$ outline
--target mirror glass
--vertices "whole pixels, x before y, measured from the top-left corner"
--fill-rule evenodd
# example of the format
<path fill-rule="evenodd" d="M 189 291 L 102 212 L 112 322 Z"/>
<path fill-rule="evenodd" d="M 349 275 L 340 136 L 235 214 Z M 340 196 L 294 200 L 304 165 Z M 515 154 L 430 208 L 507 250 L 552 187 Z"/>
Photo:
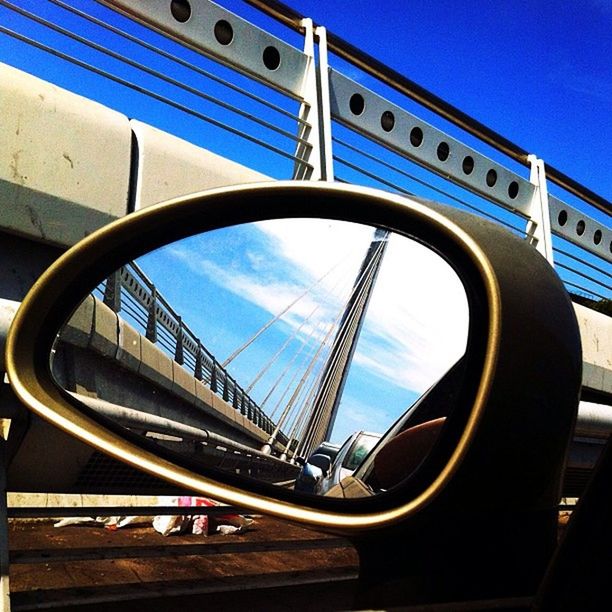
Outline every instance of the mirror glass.
<path fill-rule="evenodd" d="M 224 228 L 185 238 L 126 263 L 90 293 L 59 332 L 50 360 L 56 383 L 104 417 L 200 465 L 203 474 L 218 469 L 316 495 L 338 495 L 338 485 L 380 450 L 380 437 L 420 401 L 465 353 L 469 319 L 466 292 L 458 275 L 440 255 L 415 240 L 377 228 L 345 222 L 316 219 L 282 219 Z M 391 487 L 395 480 L 379 478 L 375 484 L 362 481 L 358 494 L 369 495 Z"/>

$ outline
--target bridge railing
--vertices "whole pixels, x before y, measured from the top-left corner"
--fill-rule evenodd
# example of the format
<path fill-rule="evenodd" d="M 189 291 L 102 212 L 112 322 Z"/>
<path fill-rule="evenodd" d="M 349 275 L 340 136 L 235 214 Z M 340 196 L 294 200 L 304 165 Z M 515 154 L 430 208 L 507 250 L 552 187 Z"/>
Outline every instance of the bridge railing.
<path fill-rule="evenodd" d="M 260 49 L 276 48 L 259 28 L 207 0 L 181 3 L 191 12 L 185 23 L 163 7 L 151 3 L 105 0 L 105 4 L 125 12 L 146 25 L 207 56 L 276 87 L 283 87 L 302 99 L 301 116 L 310 118 L 310 128 L 298 125 L 296 131 L 307 141 L 297 148 L 311 167 L 307 175 L 296 166 L 293 177 L 369 184 L 408 195 L 420 195 L 446 201 L 500 222 L 532 243 L 556 267 L 570 291 L 585 293 L 596 300 L 609 300 L 612 286 L 609 264 L 612 260 L 612 232 L 609 227 L 610 204 L 552 168 L 550 176 L 576 204 L 572 205 L 559 196 L 548 195 L 548 176 L 544 163 L 441 101 L 437 106 L 420 88 L 420 102 L 472 134 L 453 134 L 422 119 L 423 107 L 393 95 L 388 87 L 416 99 L 414 88 L 402 87 L 408 81 L 334 37 L 328 46 L 327 32 L 278 3 L 249 2 L 304 36 L 304 54 L 291 47 L 278 48 L 278 66 L 291 66 L 292 78 L 286 82 L 272 78 Z M 353 80 L 331 65 L 327 52 L 332 51 L 375 78 Z M 233 50 L 219 48 L 218 31 L 231 32 Z M 519 164 L 529 167 L 528 176 Z"/>
<path fill-rule="evenodd" d="M 335 178 L 347 182 L 363 182 L 408 195 L 424 195 L 468 209 L 503 225 L 532 243 L 558 270 L 570 290 L 577 289 L 599 299 L 609 299 L 612 286 L 609 264 L 612 260 L 612 233 L 603 221 L 547 193 L 544 164 L 534 156 L 530 156 L 531 170 L 529 179 L 522 177 L 517 170 L 511 169 L 421 119 L 360 84 L 330 69 L 331 113 L 334 150 Z"/>
<path fill-rule="evenodd" d="M 194 135 L 204 135 L 210 149 L 248 165 L 255 159 L 263 171 L 271 166 L 284 174 L 298 173 L 304 179 L 313 174 L 308 158 L 310 146 L 303 135 L 312 129 L 312 118 L 308 116 L 308 106 L 302 95 L 303 74 L 311 59 L 302 51 L 210 2 L 199 3 L 203 12 L 198 19 L 199 26 L 204 20 L 217 24 L 213 32 L 208 28 L 200 28 L 207 33 L 205 41 L 210 61 L 184 48 L 188 45 L 173 44 L 142 28 L 134 32 L 133 24 L 89 0 L 77 7 L 64 0 L 45 0 L 34 9 L 31 2 L 0 0 L 0 33 L 45 59 L 45 68 L 65 70 L 68 64 L 73 73 L 101 79 L 105 84 L 98 92 L 100 102 L 120 110 L 130 117 L 154 124 L 160 107 L 166 111 L 162 129 L 174 124 L 176 135 L 193 140 Z M 162 2 L 171 18 L 170 7 L 176 3 Z M 244 47 L 244 34 L 248 31 L 249 48 Z M 251 46 L 259 49 L 257 56 L 250 52 Z M 194 30 L 194 19 L 189 19 L 189 28 Z"/>
<path fill-rule="evenodd" d="M 612 237 L 609 202 L 434 95 L 280 3 L 248 0 L 238 15 L 209 0 L 154 1 L 136 0 L 85 0 L 78 9 L 61 0 L 47 0 L 36 14 L 22 6 L 24 0 L 0 0 L 0 32 L 62 67 L 69 63 L 74 71 L 98 78 L 105 85 L 93 89 L 100 101 L 132 117 L 148 122 L 275 178 L 321 179 L 366 184 L 408 195 L 416 195 L 468 209 L 501 223 L 533 244 L 555 266 L 569 290 L 595 301 L 609 300 L 612 293 Z M 264 19 L 265 29 L 254 24 Z"/>
<path fill-rule="evenodd" d="M 500 222 L 527 239 L 555 266 L 570 291 L 585 294 L 595 301 L 602 300 L 610 313 L 612 238 L 610 227 L 611 203 L 489 128 L 349 43 L 319 27 L 314 28 L 319 43 L 320 99 L 323 138 L 328 145 L 320 150 L 327 156 L 328 175 L 347 182 L 366 183 L 401 193 L 421 195 L 469 209 Z M 303 17 L 282 3 L 263 0 L 245 1 L 295 31 L 308 33 Z M 349 80 L 339 69 L 354 76 Z"/>
<path fill-rule="evenodd" d="M 207 350 L 201 341 L 157 289 L 155 285 L 137 265 L 133 262 L 121 268 L 107 279 L 96 291 L 100 294 L 105 304 L 117 314 L 123 311 L 139 331 L 150 341 L 157 344 L 176 361 L 219 396 L 265 432 L 270 434 L 274 431 L 275 425 L 262 409 L 225 369 L 218 362 L 214 355 Z M 282 433 L 278 438 L 282 444 L 287 444 L 287 438 Z"/>
<path fill-rule="evenodd" d="M 301 148 L 301 158 L 310 164 L 309 178 L 367 184 L 409 195 L 419 195 L 445 201 L 492 219 L 529 240 L 558 270 L 570 291 L 584 293 L 596 300 L 609 300 L 612 287 L 612 276 L 608 271 L 612 256 L 612 232 L 609 227 L 610 204 L 554 169 L 550 173 L 552 179 L 575 204 L 566 203 L 562 195 L 549 195 L 547 171 L 543 162 L 439 100 L 437 106 L 431 103 L 432 94 L 419 96 L 427 109 L 394 95 L 393 89 L 409 95 L 416 91 L 402 87 L 408 81 L 334 37 L 328 46 L 326 31 L 281 5 L 254 0 L 249 2 L 299 32 L 304 38 L 304 56 L 312 62 L 296 61 L 286 47 L 278 55 L 279 65 L 289 65 L 296 71 L 291 82 L 295 94 L 301 93 L 303 104 L 301 115 L 310 118 L 310 129 L 305 131 L 298 125 L 296 132 L 303 136 L 308 146 Z M 104 0 L 104 4 L 114 7 L 167 36 L 243 73 L 249 73 L 274 88 L 281 83 L 272 80 L 261 60 L 261 29 L 207 0 L 180 3 L 191 11 L 185 23 L 161 5 L 123 0 Z M 373 78 L 353 80 L 331 65 L 327 51 L 334 51 Z M 211 38 L 211 23 L 215 38 L 219 28 L 232 32 L 233 51 L 220 49 Z M 443 127 L 448 119 L 470 134 L 440 128 L 422 119 L 422 115 L 431 109 L 445 118 L 431 117 Z M 305 178 L 305 174 L 296 167 L 293 178 Z"/>

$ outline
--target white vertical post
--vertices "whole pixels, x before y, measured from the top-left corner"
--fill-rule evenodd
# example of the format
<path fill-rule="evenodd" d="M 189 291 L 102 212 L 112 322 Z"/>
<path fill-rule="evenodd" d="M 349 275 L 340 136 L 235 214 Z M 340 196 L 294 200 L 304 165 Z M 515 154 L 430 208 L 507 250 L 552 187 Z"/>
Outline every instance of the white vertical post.
<path fill-rule="evenodd" d="M 328 50 L 326 29 L 320 26 L 315 29 L 315 33 L 318 38 L 319 46 L 318 81 L 317 79 L 319 100 L 319 119 L 320 123 L 319 127 L 322 158 L 321 164 L 322 168 L 322 179 L 328 181 L 334 181 L 332 142 L 331 119 L 329 79 Z"/>
<path fill-rule="evenodd" d="M 544 162 L 533 155 L 529 155 L 528 160 L 530 164 L 530 181 L 535 187 L 533 196 L 530 207 L 530 219 L 528 222 L 526 231 L 528 240 L 547 260 L 552 266 L 554 263 L 550 219 L 548 195 Z"/>
<path fill-rule="evenodd" d="M 303 83 L 302 94 L 303 101 L 300 107 L 299 119 L 308 123 L 300 122 L 298 126 L 298 137 L 306 141 L 306 143 L 298 143 L 295 155 L 299 159 L 295 161 L 293 178 L 299 180 L 320 180 L 322 176 L 319 128 L 319 109 L 317 91 L 317 81 L 313 21 L 309 18 L 301 20 L 305 35 L 304 52 L 308 59 Z"/>
<path fill-rule="evenodd" d="M 7 491 L 6 472 L 6 441 L 10 424 L 10 419 L 0 417 L 0 612 L 10 612 L 9 566 L 8 519 Z M 0 385 L 4 383 L 0 378 Z"/>

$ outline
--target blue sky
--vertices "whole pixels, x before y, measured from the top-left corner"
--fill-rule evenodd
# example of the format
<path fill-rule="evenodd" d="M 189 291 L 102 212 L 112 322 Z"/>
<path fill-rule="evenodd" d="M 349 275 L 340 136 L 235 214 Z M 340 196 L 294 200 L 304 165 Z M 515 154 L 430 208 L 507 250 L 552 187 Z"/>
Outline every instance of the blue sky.
<path fill-rule="evenodd" d="M 496 2 L 441 0 L 434 2 L 374 2 L 370 0 L 347 0 L 322 3 L 316 0 L 290 0 L 290 5 L 351 43 L 367 52 L 434 93 L 610 200 L 612 196 L 612 173 L 610 169 L 610 139 L 612 135 L 612 0 L 503 0 Z"/>
<path fill-rule="evenodd" d="M 295 371 L 284 369 L 303 344 L 310 346 L 292 363 L 302 363 L 297 382 L 310 363 L 302 357 L 313 355 L 332 323 L 328 344 L 334 339 L 337 323 L 371 239 L 373 228 L 323 220 L 290 219 L 222 229 L 179 241 L 143 257 L 137 263 L 209 351 L 221 362 L 255 335 L 269 321 L 293 306 L 229 365 L 228 370 L 245 389 L 290 336 L 295 337 L 249 394 L 260 404 L 280 378 L 281 382 L 263 409 L 270 415 Z M 468 315 L 464 289 L 454 271 L 442 258 L 417 242 L 392 234 L 377 279 L 340 407 L 331 441 L 341 443 L 354 431 L 384 432 L 405 410 L 458 360 L 465 350 Z M 314 381 L 320 366 L 315 366 L 306 388 Z M 294 418 L 289 418 L 282 428 L 287 434 Z M 319 353 L 321 367 L 330 348 Z M 285 399 L 292 394 L 295 382 Z"/>

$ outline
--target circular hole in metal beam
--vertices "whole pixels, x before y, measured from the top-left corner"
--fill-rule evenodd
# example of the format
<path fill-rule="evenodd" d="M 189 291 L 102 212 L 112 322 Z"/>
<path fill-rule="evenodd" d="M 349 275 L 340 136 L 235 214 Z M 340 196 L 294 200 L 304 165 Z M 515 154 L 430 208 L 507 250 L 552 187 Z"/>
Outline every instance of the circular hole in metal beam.
<path fill-rule="evenodd" d="M 389 132 L 394 128 L 395 122 L 395 117 L 391 111 L 384 111 L 381 117 L 381 126 L 384 131 Z"/>
<path fill-rule="evenodd" d="M 440 161 L 446 161 L 448 158 L 450 154 L 450 149 L 448 143 L 444 142 L 442 142 L 438 145 L 437 150 L 437 156 Z"/>
<path fill-rule="evenodd" d="M 214 34 L 217 41 L 222 45 L 229 45 L 232 41 L 234 36 L 233 29 L 231 25 L 228 21 L 224 20 L 219 20 L 214 27 Z"/>
<path fill-rule="evenodd" d="M 576 226 L 576 232 L 580 237 L 584 234 L 586 227 L 585 221 L 583 220 L 579 220 Z"/>
<path fill-rule="evenodd" d="M 593 241 L 595 245 L 599 245 L 601 243 L 602 239 L 602 233 L 599 229 L 594 232 Z"/>
<path fill-rule="evenodd" d="M 568 218 L 568 214 L 566 210 L 561 210 L 558 215 L 558 222 L 560 226 L 564 226 L 567 222 Z"/>
<path fill-rule="evenodd" d="M 263 55 L 263 61 L 266 68 L 272 71 L 276 70 L 280 66 L 281 60 L 280 54 L 278 50 L 273 46 L 269 46 L 264 50 Z"/>
<path fill-rule="evenodd" d="M 518 195 L 519 191 L 519 186 L 517 182 L 513 181 L 509 184 L 508 189 L 508 194 L 511 199 L 515 199 Z"/>
<path fill-rule="evenodd" d="M 365 101 L 362 95 L 356 93 L 351 96 L 349 103 L 349 107 L 352 113 L 358 116 L 362 114 L 365 108 Z"/>
<path fill-rule="evenodd" d="M 172 16 L 178 21 L 182 23 L 188 21 L 191 16 L 191 12 L 192 12 L 190 4 L 187 0 L 172 0 L 171 3 L 170 8 Z"/>
<path fill-rule="evenodd" d="M 490 169 L 487 173 L 486 178 L 486 183 L 489 187 L 493 187 L 496 184 L 497 180 L 497 173 L 494 169 Z"/>
<path fill-rule="evenodd" d="M 467 155 L 463 160 L 462 165 L 463 172 L 467 175 L 471 174 L 473 172 L 475 164 L 474 160 L 471 156 Z"/>
<path fill-rule="evenodd" d="M 418 147 L 422 144 L 424 137 L 422 129 L 418 127 L 414 127 L 410 133 L 410 142 L 414 147 Z"/>

